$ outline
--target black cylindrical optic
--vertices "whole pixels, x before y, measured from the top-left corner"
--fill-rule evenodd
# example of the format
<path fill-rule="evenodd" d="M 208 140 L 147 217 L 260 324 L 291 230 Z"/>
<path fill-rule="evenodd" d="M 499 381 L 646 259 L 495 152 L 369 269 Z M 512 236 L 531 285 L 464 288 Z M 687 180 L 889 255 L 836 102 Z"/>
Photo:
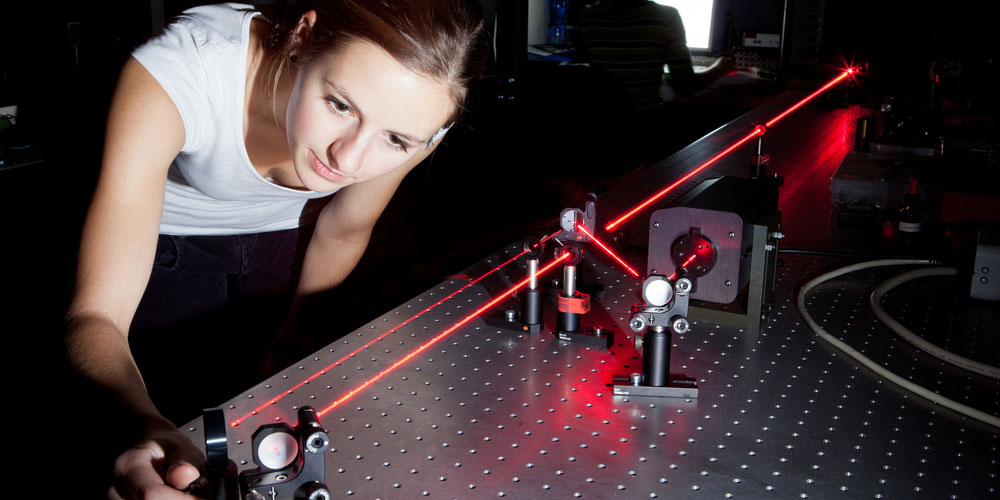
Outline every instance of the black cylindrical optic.
<path fill-rule="evenodd" d="M 645 332 L 642 350 L 642 361 L 643 385 L 657 387 L 664 387 L 669 384 L 671 337 L 670 329 L 660 328 L 650 328 Z"/>
<path fill-rule="evenodd" d="M 562 311 L 557 311 L 557 331 L 566 332 L 575 332 L 579 331 L 580 325 L 580 315 L 575 313 Z"/>
<path fill-rule="evenodd" d="M 542 290 L 537 289 L 528 289 L 521 292 L 521 306 L 520 317 L 523 324 L 530 325 L 536 325 L 541 323 L 542 315 Z"/>

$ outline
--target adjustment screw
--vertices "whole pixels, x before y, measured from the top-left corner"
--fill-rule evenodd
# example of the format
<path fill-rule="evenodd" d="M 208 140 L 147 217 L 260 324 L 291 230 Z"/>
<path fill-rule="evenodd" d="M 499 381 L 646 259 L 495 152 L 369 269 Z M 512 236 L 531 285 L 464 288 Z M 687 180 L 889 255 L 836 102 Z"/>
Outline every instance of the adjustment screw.
<path fill-rule="evenodd" d="M 677 318 L 673 321 L 672 326 L 673 329 L 676 333 L 681 334 L 687 332 L 689 328 L 689 323 L 685 318 L 681 317 L 682 318 Z"/>
<path fill-rule="evenodd" d="M 637 316 L 632 319 L 630 323 L 630 327 L 633 331 L 640 332 L 645 326 L 645 322 L 642 318 Z"/>

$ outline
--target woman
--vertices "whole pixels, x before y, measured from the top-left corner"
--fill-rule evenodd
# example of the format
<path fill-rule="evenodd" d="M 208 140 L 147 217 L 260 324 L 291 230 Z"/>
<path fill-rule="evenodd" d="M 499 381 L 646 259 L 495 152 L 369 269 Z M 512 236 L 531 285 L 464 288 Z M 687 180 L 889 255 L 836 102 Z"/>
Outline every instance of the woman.
<path fill-rule="evenodd" d="M 160 37 L 137 49 L 124 68 L 111 106 L 101 173 L 82 237 L 76 293 L 69 314 L 68 353 L 75 369 L 116 396 L 142 427 L 143 440 L 116 460 L 115 473 L 119 484 L 111 496 L 173 495 L 197 476 L 198 451 L 153 404 L 129 348 L 129 331 L 136 321 L 166 327 L 228 308 L 235 290 L 241 296 L 280 289 L 274 282 L 296 282 L 292 272 L 298 226 L 314 224 L 295 287 L 296 299 L 337 286 L 358 263 L 375 223 L 406 173 L 431 153 L 460 113 L 466 93 L 478 75 L 480 23 L 472 20 L 460 0 L 379 2 L 324 0 L 302 14 L 290 31 L 276 28 L 249 7 L 231 4 L 190 9 Z"/>

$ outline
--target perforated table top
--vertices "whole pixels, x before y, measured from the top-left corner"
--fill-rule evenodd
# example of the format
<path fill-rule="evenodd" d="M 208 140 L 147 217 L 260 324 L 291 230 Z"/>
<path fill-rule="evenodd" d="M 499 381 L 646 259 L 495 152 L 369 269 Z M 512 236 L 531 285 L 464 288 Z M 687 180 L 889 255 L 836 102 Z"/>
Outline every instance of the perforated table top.
<path fill-rule="evenodd" d="M 694 321 L 689 332 L 673 338 L 672 370 L 697 378 L 701 390 L 697 399 L 613 396 L 612 376 L 640 371 L 641 363 L 628 328 L 629 306 L 638 301 L 640 281 L 595 250 L 580 265 L 580 282 L 604 286 L 582 326 L 614 331 L 615 340 L 608 351 L 557 340 L 551 333 L 555 306 L 546 301 L 546 331 L 536 334 L 491 327 L 480 317 L 449 333 L 448 328 L 525 276 L 523 256 L 477 282 L 450 278 L 222 405 L 228 420 L 239 424 L 229 429 L 230 454 L 241 469 L 252 467 L 250 436 L 258 426 L 279 421 L 294 423 L 296 408 L 307 404 L 319 410 L 332 442 L 326 457 L 326 481 L 334 498 L 986 498 L 998 496 L 999 429 L 959 416 L 886 382 L 818 339 L 795 310 L 795 293 L 804 281 L 852 261 L 824 256 L 783 254 L 778 270 L 776 307 L 760 331 Z M 835 335 L 895 371 L 994 415 L 1000 414 L 1000 382 L 946 367 L 896 338 L 867 311 L 867 292 L 888 276 L 884 270 L 854 273 L 819 287 L 806 301 L 811 314 Z M 635 197 L 681 175 L 688 166 L 770 111 L 763 108 L 728 125 L 598 200 L 598 211 L 612 216 Z M 887 309 L 905 316 L 913 296 L 941 290 L 941 285 L 919 285 L 887 296 Z M 474 279 L 520 253 L 514 243 L 464 272 Z M 797 120 L 820 120 L 819 130 L 839 130 L 832 123 L 850 115 L 806 106 Z M 980 343 L 953 341 L 951 345 L 997 365 L 995 346 L 986 334 Z M 829 140 L 829 134 L 813 139 L 793 125 L 768 132 L 774 144 Z M 744 171 L 745 156 L 723 162 L 703 177 Z M 839 159 L 834 149 L 813 161 L 820 168 Z M 645 255 L 624 252 L 625 259 L 642 271 Z M 198 419 L 186 426 L 196 443 L 202 436 Z M 484 314 L 495 314 L 517 304 L 512 297 Z M 776 108 L 799 97 L 793 93 L 777 98 Z M 555 269 L 542 278 L 543 285 L 561 274 Z"/>

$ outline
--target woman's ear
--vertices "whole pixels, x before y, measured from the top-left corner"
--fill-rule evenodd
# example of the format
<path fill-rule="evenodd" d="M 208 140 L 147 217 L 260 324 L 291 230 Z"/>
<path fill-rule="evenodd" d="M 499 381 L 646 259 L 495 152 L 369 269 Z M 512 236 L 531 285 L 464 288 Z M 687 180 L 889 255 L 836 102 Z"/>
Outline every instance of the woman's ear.
<path fill-rule="evenodd" d="M 298 57 L 308 50 L 310 44 L 313 38 L 313 31 L 317 16 L 315 10 L 310 10 L 302 15 L 292 32 L 292 45 L 291 56 Z"/>

